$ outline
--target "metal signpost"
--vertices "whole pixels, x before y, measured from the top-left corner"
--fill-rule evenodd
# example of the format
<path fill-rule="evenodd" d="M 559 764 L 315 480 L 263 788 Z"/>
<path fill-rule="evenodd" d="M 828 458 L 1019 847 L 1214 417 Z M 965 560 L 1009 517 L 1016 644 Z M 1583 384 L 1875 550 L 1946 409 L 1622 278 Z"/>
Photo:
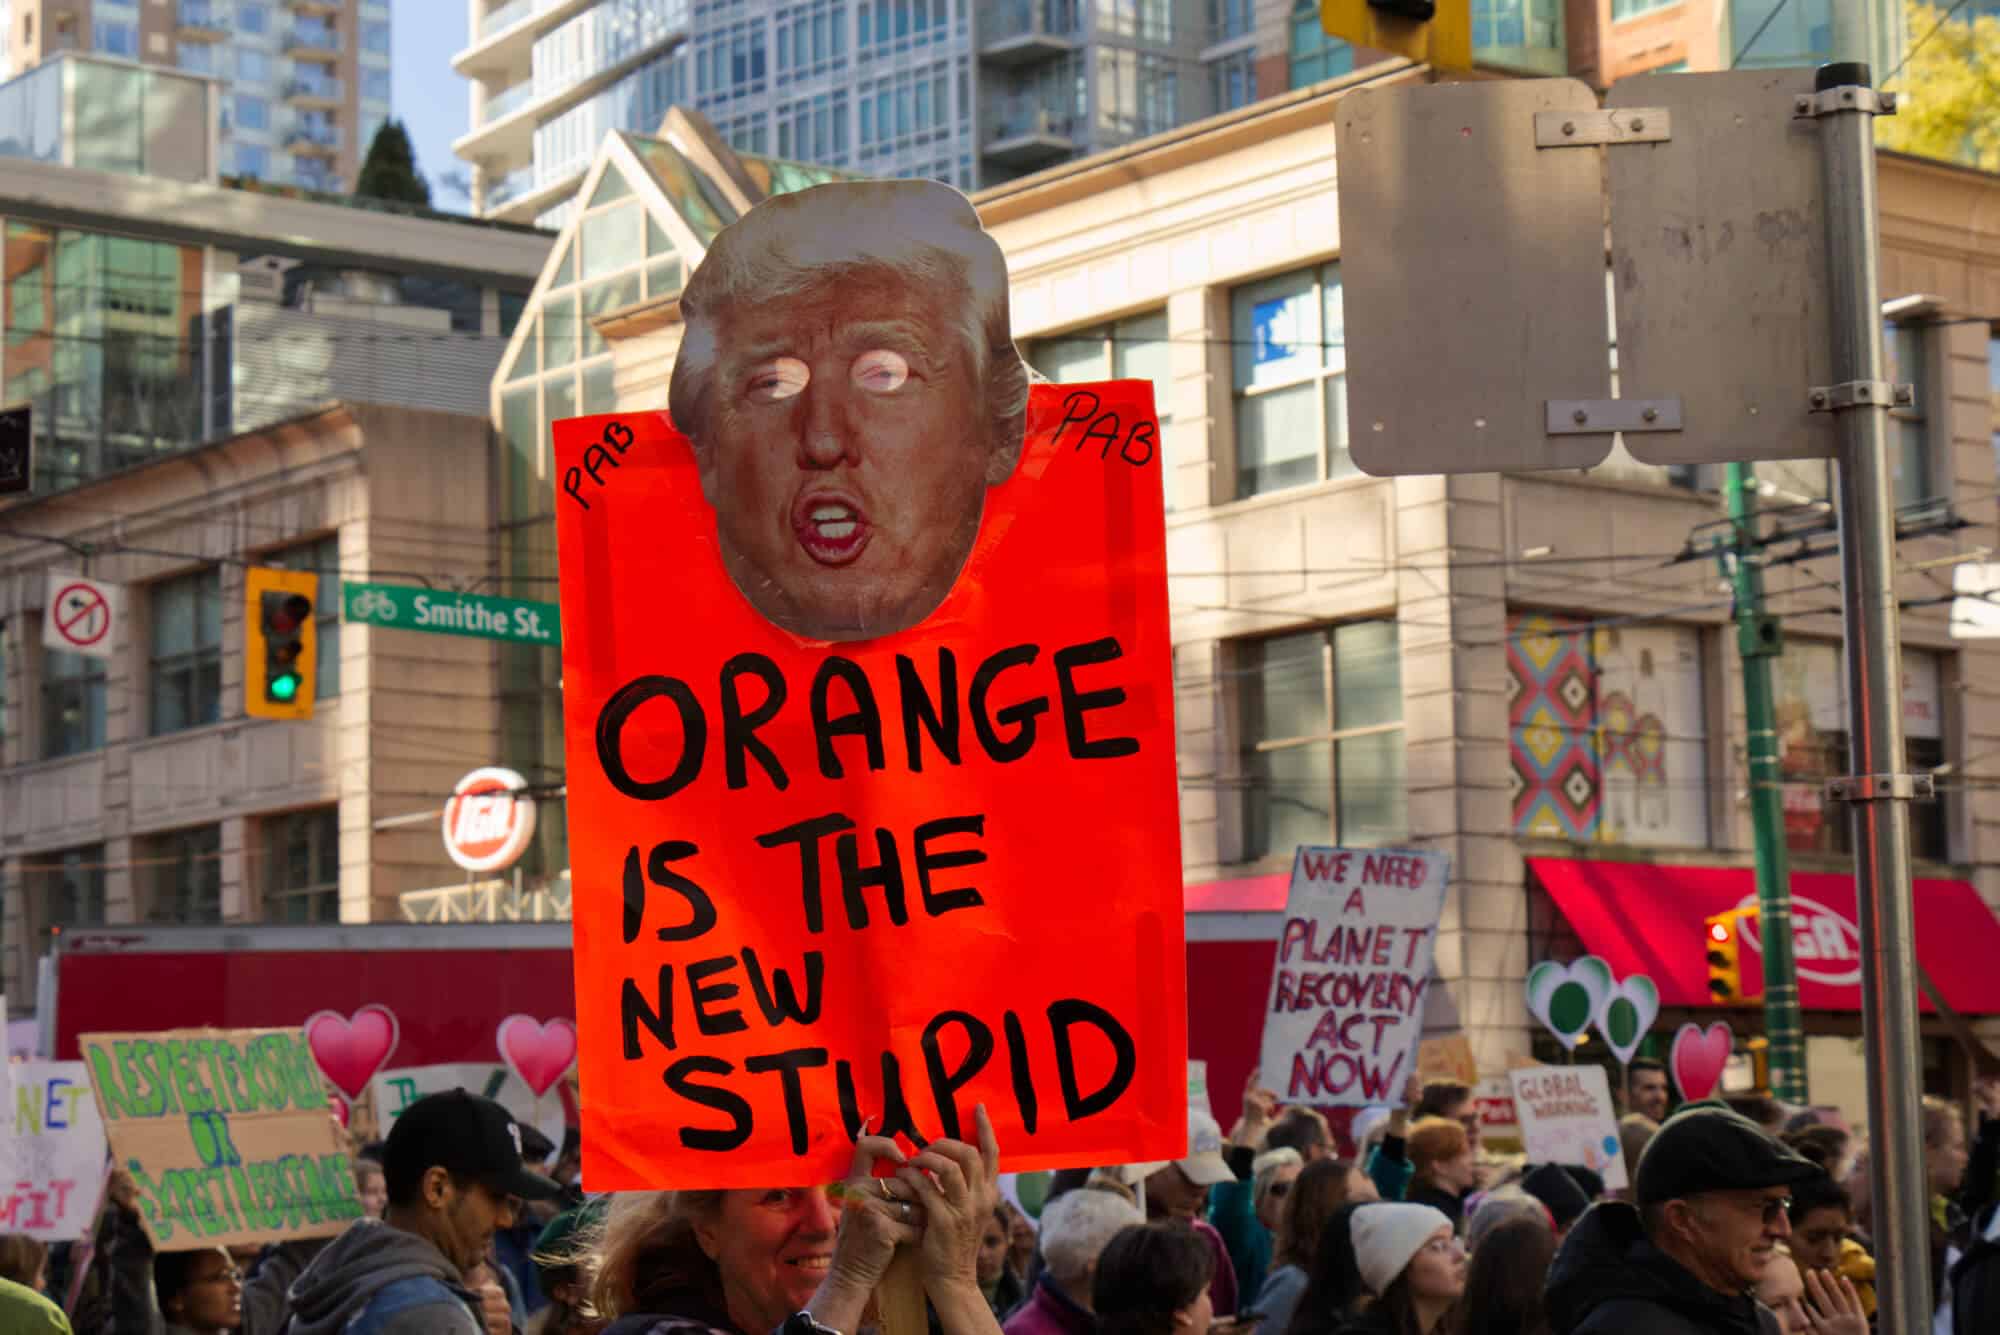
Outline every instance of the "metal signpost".
<path fill-rule="evenodd" d="M 1930 795 L 1930 778 L 1905 771 L 1888 415 L 1911 391 L 1885 382 L 1878 280 L 1873 116 L 1894 110 L 1861 64 L 1652 77 L 1617 84 L 1604 108 L 1574 79 L 1357 89 L 1336 110 L 1352 449 L 1357 465 L 1378 475 L 1582 468 L 1604 459 L 1617 432 L 1644 462 L 1717 465 L 1759 459 L 1836 458 L 1853 772 L 1827 784 L 1827 796 L 1850 804 L 1855 856 L 1882 1329 L 1917 1333 L 1930 1327 L 1908 802 Z M 1796 982 L 1789 967 L 1790 887 L 1774 874 L 1759 883 L 1767 999 L 1775 1060 L 1798 1063 Z M 1607 192 L 1620 395 L 1612 395 L 1604 340 L 1604 231 Z"/>

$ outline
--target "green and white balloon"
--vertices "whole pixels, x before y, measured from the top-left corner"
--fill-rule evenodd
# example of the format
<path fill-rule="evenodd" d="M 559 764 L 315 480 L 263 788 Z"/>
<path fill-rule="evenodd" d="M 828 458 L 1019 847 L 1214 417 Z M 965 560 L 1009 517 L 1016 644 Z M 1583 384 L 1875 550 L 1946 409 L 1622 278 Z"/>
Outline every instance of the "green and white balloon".
<path fill-rule="evenodd" d="M 1598 956 L 1585 956 L 1567 965 L 1547 961 L 1532 968 L 1527 979 L 1527 1001 L 1530 1011 L 1569 1049 L 1573 1049 L 1601 1013 L 1614 985 L 1610 967 Z"/>
<path fill-rule="evenodd" d="M 1659 1007 L 1659 996 L 1655 984 L 1646 975 L 1634 974 L 1616 984 L 1606 996 L 1596 1019 L 1596 1026 L 1622 1065 L 1628 1063 L 1657 1018 Z"/>

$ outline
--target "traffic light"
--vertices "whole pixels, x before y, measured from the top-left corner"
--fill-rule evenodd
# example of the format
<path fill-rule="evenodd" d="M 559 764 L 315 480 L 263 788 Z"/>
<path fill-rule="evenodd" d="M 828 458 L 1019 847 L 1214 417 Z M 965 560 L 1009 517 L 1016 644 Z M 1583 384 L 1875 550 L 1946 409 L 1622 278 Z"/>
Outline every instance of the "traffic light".
<path fill-rule="evenodd" d="M 1470 0 L 1318 0 L 1322 30 L 1330 36 L 1347 40 L 1350 44 L 1399 55 L 1428 63 L 1436 70 L 1463 71 L 1472 68 L 1472 32 Z"/>
<path fill-rule="evenodd" d="M 1735 1005 L 1745 1000 L 1741 974 L 1741 919 L 1756 914 L 1755 908 L 1739 908 L 1708 917 L 1705 921 L 1705 944 L 1710 998 L 1717 1005 Z"/>
<path fill-rule="evenodd" d="M 316 572 L 252 567 L 246 575 L 246 618 L 245 711 L 252 717 L 294 720 L 312 718 L 315 690 L 316 629 L 314 604 L 319 582 Z"/>

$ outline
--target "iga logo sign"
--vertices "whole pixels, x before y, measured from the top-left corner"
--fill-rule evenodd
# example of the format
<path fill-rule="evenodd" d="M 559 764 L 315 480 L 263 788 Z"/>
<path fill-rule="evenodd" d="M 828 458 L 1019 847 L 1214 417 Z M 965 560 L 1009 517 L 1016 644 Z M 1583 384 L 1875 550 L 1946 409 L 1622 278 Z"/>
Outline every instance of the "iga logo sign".
<path fill-rule="evenodd" d="M 1795 968 L 1799 977 L 1834 986 L 1859 986 L 1861 979 L 1858 927 L 1851 919 L 1814 900 L 1794 895 L 1792 902 Z M 1762 955 L 1759 920 L 1753 917 L 1744 919 L 1741 930 L 1751 946 Z M 1756 908 L 1759 902 L 1754 891 L 1739 902 L 1738 908 Z"/>
<path fill-rule="evenodd" d="M 525 777 L 509 769 L 490 767 L 473 771 L 460 780 L 444 810 L 442 829 L 445 849 L 456 864 L 471 872 L 494 872 L 512 865 L 524 852 L 536 829 L 536 806 L 527 794 Z"/>

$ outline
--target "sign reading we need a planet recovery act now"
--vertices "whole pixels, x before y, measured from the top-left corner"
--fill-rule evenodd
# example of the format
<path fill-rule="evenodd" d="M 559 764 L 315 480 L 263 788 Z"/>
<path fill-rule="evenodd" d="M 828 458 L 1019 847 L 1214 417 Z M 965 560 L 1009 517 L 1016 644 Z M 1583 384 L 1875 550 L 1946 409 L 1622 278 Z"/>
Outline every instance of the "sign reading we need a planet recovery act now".
<path fill-rule="evenodd" d="M 560 644 L 559 611 L 558 604 L 390 584 L 344 581 L 341 591 L 344 621 L 384 627 L 556 646 Z"/>

